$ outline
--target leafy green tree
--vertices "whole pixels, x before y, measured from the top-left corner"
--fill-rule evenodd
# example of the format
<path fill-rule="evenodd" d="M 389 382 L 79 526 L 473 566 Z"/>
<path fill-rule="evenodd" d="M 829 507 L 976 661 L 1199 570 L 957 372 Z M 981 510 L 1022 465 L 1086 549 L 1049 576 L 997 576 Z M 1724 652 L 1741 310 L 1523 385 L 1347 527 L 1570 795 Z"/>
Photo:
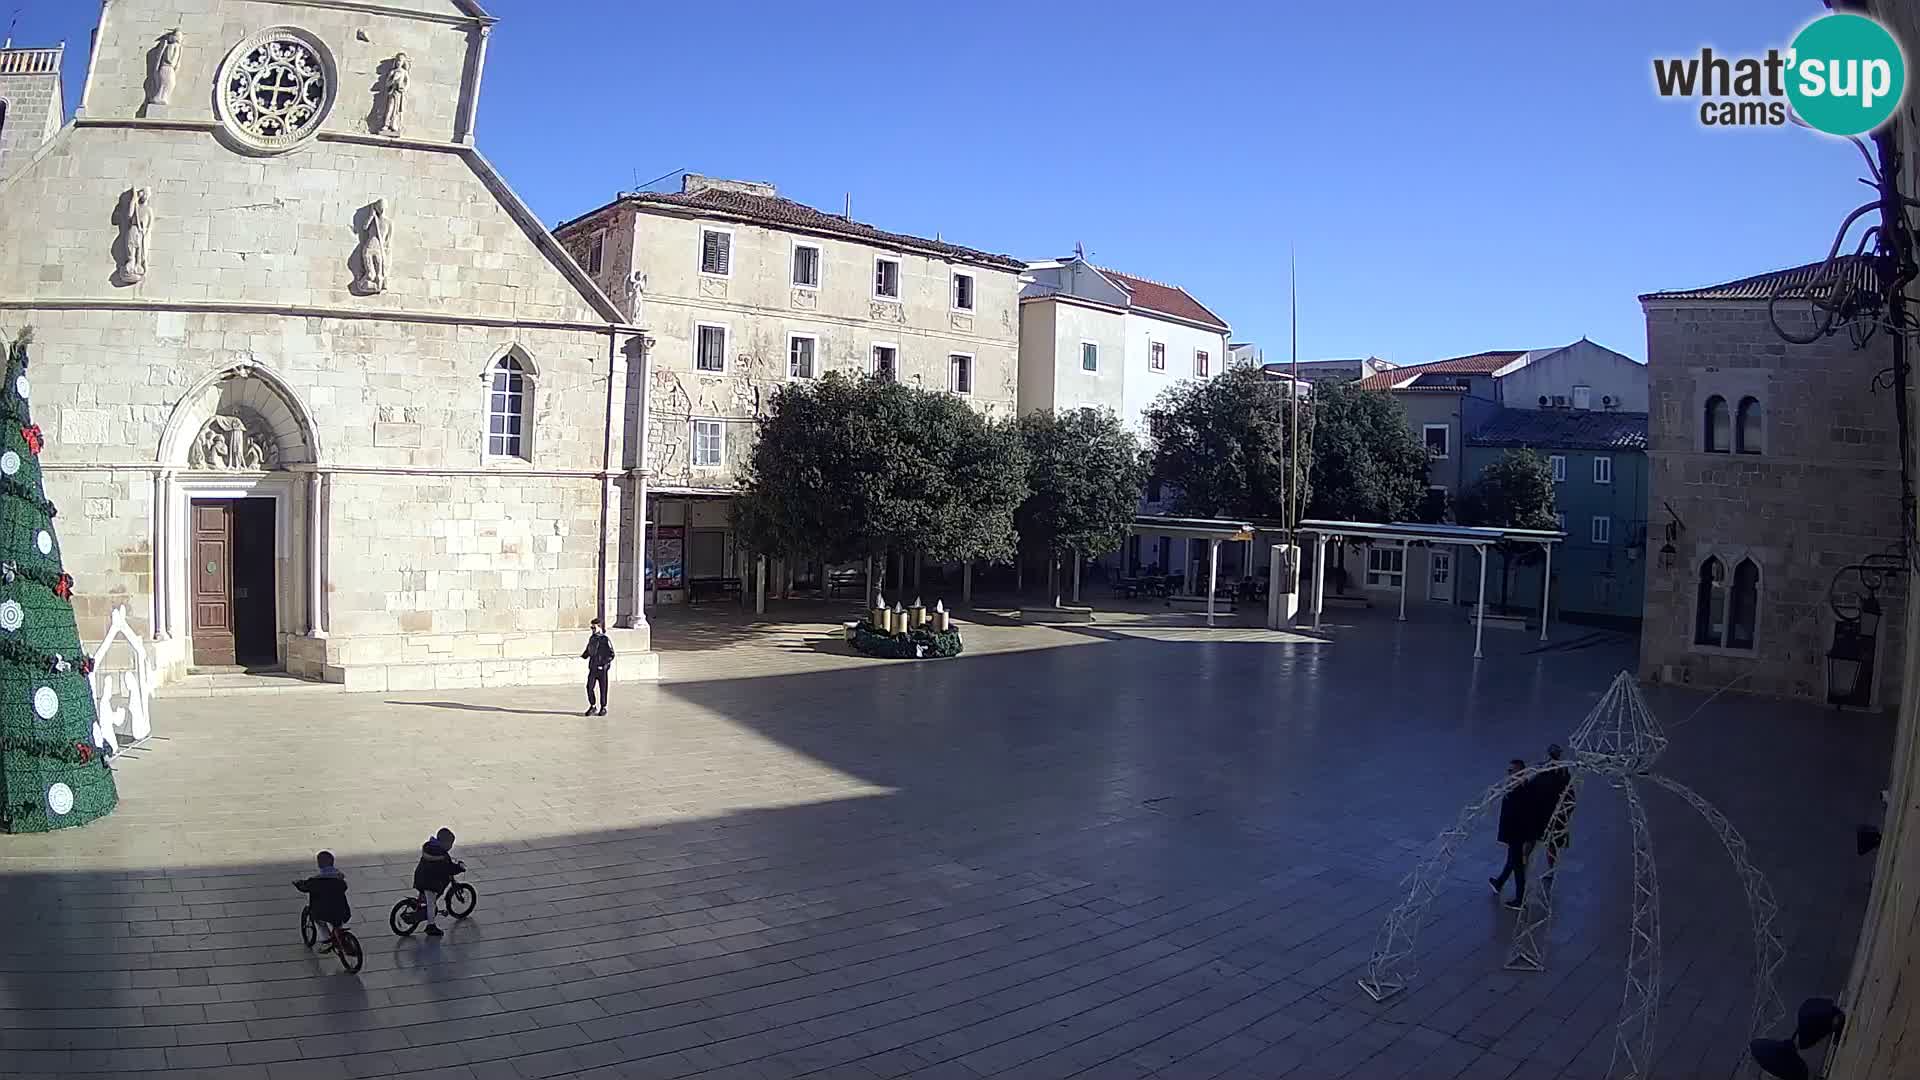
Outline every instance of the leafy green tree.
<path fill-rule="evenodd" d="M 776 391 L 741 480 L 733 511 L 735 527 L 754 551 L 840 563 L 893 550 L 918 550 L 937 560 L 1010 559 L 1015 546 L 1014 512 L 1026 495 L 1024 453 L 1017 428 L 1012 422 L 990 422 L 953 395 L 913 389 L 882 379 L 852 379 L 835 372 L 820 379 L 793 383 Z"/>
<path fill-rule="evenodd" d="M 1342 521 L 1400 522 L 1425 519 L 1436 511 L 1427 500 L 1428 452 L 1409 428 L 1403 408 L 1390 394 L 1360 389 L 1355 382 L 1324 382 L 1314 386 L 1312 404 L 1314 419 L 1308 517 Z"/>
<path fill-rule="evenodd" d="M 1456 516 L 1462 525 L 1541 530 L 1558 530 L 1552 472 L 1547 460 L 1531 450 L 1510 450 L 1483 469 L 1479 477 L 1456 500 Z M 1527 542 L 1505 542 L 1495 545 L 1501 556 L 1502 578 L 1499 604 L 1503 612 L 1507 608 L 1511 571 L 1514 565 L 1530 565 L 1542 557 L 1539 545 Z"/>
<path fill-rule="evenodd" d="M 1290 383 L 1268 378 L 1259 367 L 1242 367 L 1229 370 L 1210 380 L 1180 383 L 1163 391 L 1147 413 L 1152 434 L 1152 477 L 1171 488 L 1173 508 L 1176 514 L 1198 517 L 1232 516 L 1255 519 L 1283 518 L 1290 465 L 1290 431 L 1293 414 Z M 1304 495 L 1309 470 L 1303 451 L 1298 471 Z M 1304 430 L 1309 410 L 1303 402 L 1299 412 Z"/>
<path fill-rule="evenodd" d="M 1019 428 L 1025 450 L 1027 497 L 1015 518 L 1022 541 L 1039 545 L 1054 559 L 1099 554 L 1119 548 L 1138 509 L 1147 474 L 1137 440 L 1111 410 L 1086 408 L 1055 413 L 1044 409 L 1020 418 Z"/>

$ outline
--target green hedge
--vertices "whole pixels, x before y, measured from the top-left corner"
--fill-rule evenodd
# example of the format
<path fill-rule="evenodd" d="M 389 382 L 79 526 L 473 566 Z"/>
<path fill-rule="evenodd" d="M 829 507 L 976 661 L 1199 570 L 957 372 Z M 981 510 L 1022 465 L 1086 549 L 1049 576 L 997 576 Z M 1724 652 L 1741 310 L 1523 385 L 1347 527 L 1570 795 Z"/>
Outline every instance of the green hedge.
<path fill-rule="evenodd" d="M 871 656 L 895 659 L 915 659 L 923 647 L 926 658 L 945 658 L 959 655 L 962 650 L 961 634 L 957 628 L 941 631 L 917 629 L 900 634 L 887 634 L 866 619 L 854 628 L 852 643 L 858 651 Z"/>

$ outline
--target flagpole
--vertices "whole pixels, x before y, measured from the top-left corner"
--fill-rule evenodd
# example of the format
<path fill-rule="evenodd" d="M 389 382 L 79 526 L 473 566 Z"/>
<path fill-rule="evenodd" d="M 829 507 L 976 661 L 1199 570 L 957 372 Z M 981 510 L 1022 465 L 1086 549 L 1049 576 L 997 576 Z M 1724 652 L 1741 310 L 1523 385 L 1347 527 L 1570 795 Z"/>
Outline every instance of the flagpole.
<path fill-rule="evenodd" d="M 1291 312 L 1290 318 L 1292 342 L 1291 394 L 1290 457 L 1292 462 L 1290 485 L 1293 495 L 1290 501 L 1290 514 L 1289 529 L 1290 541 L 1300 519 L 1302 510 L 1298 479 L 1300 440 L 1298 398 L 1299 375 L 1297 325 L 1297 267 L 1293 247 L 1290 243 L 1290 290 Z"/>

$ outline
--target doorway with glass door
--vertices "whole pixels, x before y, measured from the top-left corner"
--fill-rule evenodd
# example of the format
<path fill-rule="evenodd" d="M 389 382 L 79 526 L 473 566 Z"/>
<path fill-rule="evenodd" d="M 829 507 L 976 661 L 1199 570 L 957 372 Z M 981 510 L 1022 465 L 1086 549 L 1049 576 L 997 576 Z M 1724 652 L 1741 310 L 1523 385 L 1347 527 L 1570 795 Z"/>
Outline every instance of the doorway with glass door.
<path fill-rule="evenodd" d="M 1429 582 L 1427 595 L 1428 601 L 1450 603 L 1454 600 L 1453 568 L 1454 554 L 1452 548 L 1436 546 L 1429 548 Z"/>

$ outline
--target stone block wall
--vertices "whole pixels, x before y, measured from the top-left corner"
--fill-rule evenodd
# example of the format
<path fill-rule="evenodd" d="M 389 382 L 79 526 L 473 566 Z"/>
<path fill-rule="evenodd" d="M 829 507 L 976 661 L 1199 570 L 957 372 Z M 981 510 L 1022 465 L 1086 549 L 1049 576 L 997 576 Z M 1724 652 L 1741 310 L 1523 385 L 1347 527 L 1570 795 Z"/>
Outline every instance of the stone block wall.
<path fill-rule="evenodd" d="M 1890 393 L 1872 390 L 1873 377 L 1892 363 L 1884 338 L 1856 351 L 1843 333 L 1804 347 L 1790 344 L 1773 333 L 1764 302 L 1653 301 L 1648 303 L 1650 414 L 1649 548 L 1657 552 L 1675 515 L 1680 523 L 1674 567 L 1662 568 L 1656 553 L 1649 558 L 1640 674 L 1648 680 L 1670 680 L 1712 690 L 1731 683 L 1737 690 L 1825 702 L 1833 622 L 1827 596 L 1836 572 L 1870 554 L 1889 551 L 1900 539 L 1900 481 L 1894 408 Z M 1738 651 L 1694 644 L 1698 570 L 1708 556 L 1718 556 L 1730 575 L 1739 560 L 1752 557 L 1761 569 L 1755 649 Z M 1757 396 L 1764 411 L 1760 454 L 1704 453 L 1705 403 L 1718 393 L 1734 408 L 1745 395 Z M 1876 704 L 1888 708 L 1897 700 L 1903 664 L 1906 585 L 1894 580 L 1880 598 L 1885 609 Z"/>
<path fill-rule="evenodd" d="M 64 103 L 58 74 L 18 74 L 9 72 L 8 56 L 22 57 L 16 66 L 37 67 L 43 63 L 41 50 L 0 50 L 0 111 L 5 115 L 0 121 L 0 183 L 24 167 L 64 121 Z"/>

